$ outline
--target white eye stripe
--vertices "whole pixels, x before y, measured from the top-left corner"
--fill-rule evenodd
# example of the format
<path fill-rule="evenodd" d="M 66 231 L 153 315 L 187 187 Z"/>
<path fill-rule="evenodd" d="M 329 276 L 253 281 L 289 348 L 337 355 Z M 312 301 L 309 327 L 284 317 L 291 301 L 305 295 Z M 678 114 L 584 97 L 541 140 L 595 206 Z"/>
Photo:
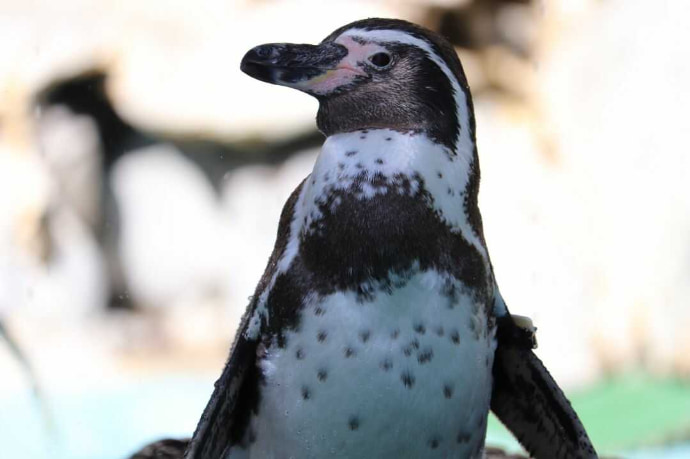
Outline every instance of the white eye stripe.
<path fill-rule="evenodd" d="M 454 93 L 454 99 L 456 107 L 456 113 L 460 128 L 455 144 L 456 153 L 470 163 L 474 160 L 474 144 L 470 135 L 470 117 L 467 97 L 456 77 L 445 62 L 433 49 L 429 42 L 401 31 L 393 30 L 377 30 L 349 29 L 337 38 L 349 37 L 353 38 L 357 37 L 369 42 L 384 43 L 398 43 L 411 45 L 422 49 L 433 62 L 443 71 L 451 83 Z"/>

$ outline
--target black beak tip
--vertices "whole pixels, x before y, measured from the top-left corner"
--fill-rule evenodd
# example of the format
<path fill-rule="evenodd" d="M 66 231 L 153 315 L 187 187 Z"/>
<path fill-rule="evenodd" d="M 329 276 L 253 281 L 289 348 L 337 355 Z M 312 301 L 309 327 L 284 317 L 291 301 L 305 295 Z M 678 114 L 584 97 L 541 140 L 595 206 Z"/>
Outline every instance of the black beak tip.
<path fill-rule="evenodd" d="M 270 83 L 274 83 L 274 73 L 273 68 L 276 63 L 276 58 L 279 52 L 274 45 L 260 45 L 248 51 L 244 56 L 240 64 L 240 70 L 246 74 L 258 80 Z"/>

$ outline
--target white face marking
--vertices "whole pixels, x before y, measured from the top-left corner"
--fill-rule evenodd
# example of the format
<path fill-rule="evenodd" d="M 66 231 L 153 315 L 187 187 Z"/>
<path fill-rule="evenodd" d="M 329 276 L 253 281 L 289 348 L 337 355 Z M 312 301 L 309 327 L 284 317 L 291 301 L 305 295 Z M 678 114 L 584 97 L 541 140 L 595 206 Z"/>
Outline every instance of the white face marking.
<path fill-rule="evenodd" d="M 265 380 L 258 416 L 251 423 L 257 441 L 249 446 L 249 457 L 298 457 L 311 458 L 332 457 L 333 447 L 338 451 L 338 457 L 476 457 L 484 439 L 491 389 L 491 370 L 495 345 L 493 334 L 487 332 L 484 305 L 461 293 L 462 285 L 433 270 L 414 275 L 405 286 L 388 294 L 379 295 L 373 303 L 358 304 L 354 292 L 339 292 L 323 297 L 314 296 L 306 300 L 298 331 L 287 332 L 285 349 L 272 349 L 261 367 Z M 453 300 L 442 292 L 448 282 L 455 282 L 458 294 Z M 467 434 L 463 441 L 457 441 L 460 434 Z M 438 442 L 432 449 L 434 439 Z"/>
<path fill-rule="evenodd" d="M 349 36 L 342 35 L 333 42 L 345 46 L 348 50 L 348 54 L 340 63 L 352 68 L 360 68 L 362 63 L 368 60 L 369 57 L 380 52 L 388 52 L 386 48 L 376 43 L 370 43 L 362 44 L 355 41 Z"/>
<path fill-rule="evenodd" d="M 399 43 L 413 45 L 425 51 L 428 56 L 444 73 L 448 77 L 454 91 L 454 97 L 460 129 L 455 145 L 457 154 L 465 159 L 468 163 L 473 160 L 474 144 L 470 136 L 470 119 L 467 98 L 459 83 L 442 58 L 435 53 L 428 42 L 401 31 L 393 30 L 377 30 L 351 29 L 346 31 L 336 39 L 336 43 L 341 43 L 341 41 L 352 40 L 352 37 L 358 37 L 366 41 L 385 45 L 385 43 Z"/>

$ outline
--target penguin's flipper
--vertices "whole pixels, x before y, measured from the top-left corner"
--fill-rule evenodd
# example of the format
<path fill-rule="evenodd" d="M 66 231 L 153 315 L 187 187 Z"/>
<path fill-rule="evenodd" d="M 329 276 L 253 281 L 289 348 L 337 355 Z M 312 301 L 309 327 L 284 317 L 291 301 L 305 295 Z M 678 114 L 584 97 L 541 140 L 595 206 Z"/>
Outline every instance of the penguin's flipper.
<path fill-rule="evenodd" d="M 290 232 L 290 223 L 293 217 L 296 203 L 304 183 L 304 180 L 291 194 L 282 211 L 275 246 L 267 267 L 258 285 L 237 332 L 230 356 L 220 377 L 216 383 L 213 393 L 201 417 L 185 455 L 186 459 L 223 459 L 230 447 L 250 440 L 249 424 L 252 413 L 256 412 L 259 399 L 262 373 L 257 361 L 264 357 L 266 350 L 262 342 L 262 333 L 248 333 L 261 298 L 271 289 L 271 280 L 276 272 L 278 263 L 286 249 Z"/>
<path fill-rule="evenodd" d="M 190 443 L 185 457 L 191 459 L 220 459 L 224 457 L 227 449 L 233 444 L 241 442 L 245 435 L 254 404 L 258 399 L 258 394 L 260 371 L 256 364 L 257 341 L 246 338 L 243 332 L 245 327 L 241 327 L 229 358 L 221 376 L 216 383 L 212 396 L 205 409 Z"/>
<path fill-rule="evenodd" d="M 534 459 L 572 459 L 597 458 L 597 454 L 582 424 L 570 403 L 542 363 L 532 350 L 534 346 L 533 330 L 526 331 L 518 326 L 508 314 L 498 320 L 498 344 L 494 359 L 493 374 L 494 382 L 491 401 L 491 409 L 501 421 L 516 437 Z"/>

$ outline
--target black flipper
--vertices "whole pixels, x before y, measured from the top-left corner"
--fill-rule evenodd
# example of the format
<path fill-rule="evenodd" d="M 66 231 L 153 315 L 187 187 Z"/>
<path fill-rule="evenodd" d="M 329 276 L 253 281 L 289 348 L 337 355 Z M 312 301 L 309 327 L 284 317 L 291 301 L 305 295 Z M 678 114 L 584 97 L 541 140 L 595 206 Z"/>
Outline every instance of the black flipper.
<path fill-rule="evenodd" d="M 498 320 L 498 344 L 495 355 L 493 370 L 494 382 L 491 401 L 491 409 L 501 421 L 515 436 L 532 457 L 539 459 L 571 459 L 598 458 L 597 454 L 580 420 L 563 393 L 537 356 L 532 351 L 534 341 L 530 332 L 516 326 L 509 314 Z"/>
<path fill-rule="evenodd" d="M 261 373 L 257 365 L 257 353 L 261 353 L 264 348 L 260 337 L 248 338 L 245 333 L 261 295 L 268 288 L 277 268 L 277 264 L 285 252 L 290 234 L 290 228 L 295 206 L 303 185 L 304 180 L 290 196 L 282 211 L 275 246 L 267 267 L 257 287 L 256 291 L 239 328 L 228 360 L 221 376 L 215 384 L 214 392 L 202 415 L 185 456 L 188 459 L 223 459 L 231 446 L 243 442 L 247 437 L 251 414 L 257 410 L 260 395 Z"/>

